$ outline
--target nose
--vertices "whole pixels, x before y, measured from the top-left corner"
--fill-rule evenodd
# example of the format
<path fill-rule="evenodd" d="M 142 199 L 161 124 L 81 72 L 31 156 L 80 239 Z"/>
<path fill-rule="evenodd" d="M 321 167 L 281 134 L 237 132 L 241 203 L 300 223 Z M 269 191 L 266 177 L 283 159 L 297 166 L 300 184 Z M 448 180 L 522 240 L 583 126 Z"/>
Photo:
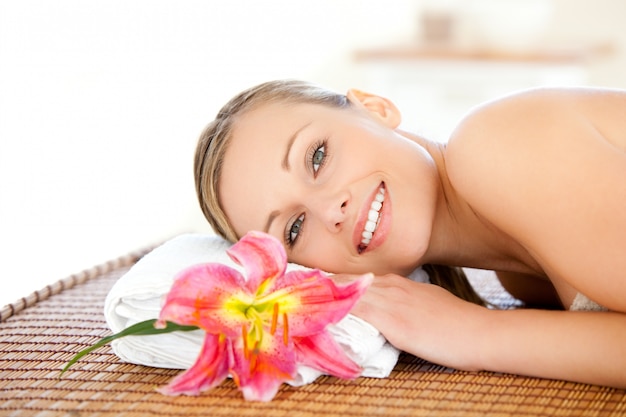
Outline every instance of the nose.
<path fill-rule="evenodd" d="M 319 218 L 329 231 L 333 232 L 337 232 L 341 230 L 346 219 L 350 199 L 348 193 L 339 193 L 332 196 L 314 196 L 313 203 L 311 208 L 315 216 Z"/>

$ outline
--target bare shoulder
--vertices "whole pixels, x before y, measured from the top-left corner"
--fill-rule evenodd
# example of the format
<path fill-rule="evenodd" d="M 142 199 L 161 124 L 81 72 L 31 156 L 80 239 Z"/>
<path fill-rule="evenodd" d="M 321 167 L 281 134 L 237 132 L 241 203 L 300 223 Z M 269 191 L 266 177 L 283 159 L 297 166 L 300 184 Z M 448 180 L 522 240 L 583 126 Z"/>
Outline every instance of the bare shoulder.
<path fill-rule="evenodd" d="M 453 187 L 476 211 L 528 249 L 552 278 L 563 280 L 573 287 L 611 308 L 626 312 L 626 194 L 626 93 L 618 90 L 584 89 L 537 89 L 509 96 L 477 108 L 464 119 L 453 134 L 446 150 L 446 167 Z"/>
<path fill-rule="evenodd" d="M 555 131 L 560 131 L 568 127 L 575 131 L 581 125 L 589 125 L 597 130 L 606 141 L 626 152 L 626 90 L 590 88 L 544 88 L 523 91 L 491 101 L 477 107 L 464 118 L 452 135 L 449 145 L 452 150 L 473 146 L 482 148 L 488 144 L 514 145 L 518 142 L 526 143 L 536 141 L 546 142 L 544 137 Z M 529 132 L 540 133 L 531 137 L 521 135 Z M 566 138 L 552 137 L 553 141 L 559 140 L 568 141 Z M 496 135 L 486 135 L 482 133 L 492 133 Z"/>

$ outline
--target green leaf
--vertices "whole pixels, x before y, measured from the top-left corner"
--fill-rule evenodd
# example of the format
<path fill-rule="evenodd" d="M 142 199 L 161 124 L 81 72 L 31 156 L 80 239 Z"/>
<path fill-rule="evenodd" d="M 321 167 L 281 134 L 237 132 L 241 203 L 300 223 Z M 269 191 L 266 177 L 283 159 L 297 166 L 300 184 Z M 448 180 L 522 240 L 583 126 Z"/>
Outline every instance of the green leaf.
<path fill-rule="evenodd" d="M 150 335 L 174 332 L 175 331 L 190 331 L 199 329 L 195 326 L 186 326 L 167 321 L 165 328 L 155 328 L 154 325 L 157 319 L 150 319 L 131 326 L 115 334 L 103 338 L 93 345 L 87 348 L 82 350 L 71 359 L 62 370 L 60 376 L 66 371 L 76 362 L 81 358 L 91 352 L 119 338 L 131 335 Z"/>

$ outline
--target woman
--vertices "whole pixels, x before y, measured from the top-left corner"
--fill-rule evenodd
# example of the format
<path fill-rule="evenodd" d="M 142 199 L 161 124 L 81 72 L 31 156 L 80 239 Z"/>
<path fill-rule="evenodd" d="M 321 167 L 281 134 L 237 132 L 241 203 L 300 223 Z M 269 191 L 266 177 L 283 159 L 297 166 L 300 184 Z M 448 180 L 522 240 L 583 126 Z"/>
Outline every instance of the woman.
<path fill-rule="evenodd" d="M 615 386 L 626 387 L 626 105 L 626 91 L 593 89 L 542 89 L 519 93 L 475 108 L 460 124 L 445 145 L 399 130 L 400 111 L 387 99 L 352 89 L 343 96 L 297 80 L 265 83 L 240 94 L 225 106 L 201 136 L 197 149 L 195 171 L 198 194 L 204 213 L 216 231 L 232 241 L 251 230 L 263 230 L 284 241 L 290 261 L 346 275 L 373 271 L 378 277 L 352 312 L 375 325 L 395 347 L 436 363 L 467 370 L 489 370 Z M 416 283 L 402 277 L 421 265 L 452 265 L 494 270 L 507 290 L 528 304 L 547 308 L 496 311 L 480 307 L 476 296 L 460 275 L 447 274 L 443 268 L 429 267 L 441 286 Z M 560 312 L 587 297 L 610 311 Z"/>

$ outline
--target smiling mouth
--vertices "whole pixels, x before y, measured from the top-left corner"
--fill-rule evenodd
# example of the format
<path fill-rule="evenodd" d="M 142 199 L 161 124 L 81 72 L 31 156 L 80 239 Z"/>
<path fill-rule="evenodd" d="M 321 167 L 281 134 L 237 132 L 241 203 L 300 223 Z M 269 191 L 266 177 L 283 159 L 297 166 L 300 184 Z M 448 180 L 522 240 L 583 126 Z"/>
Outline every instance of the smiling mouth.
<path fill-rule="evenodd" d="M 385 198 L 385 185 L 382 183 L 374 199 L 371 203 L 364 229 L 361 234 L 361 240 L 357 249 L 359 254 L 363 252 L 369 245 L 377 229 L 380 222 L 382 206 L 383 206 Z"/>

